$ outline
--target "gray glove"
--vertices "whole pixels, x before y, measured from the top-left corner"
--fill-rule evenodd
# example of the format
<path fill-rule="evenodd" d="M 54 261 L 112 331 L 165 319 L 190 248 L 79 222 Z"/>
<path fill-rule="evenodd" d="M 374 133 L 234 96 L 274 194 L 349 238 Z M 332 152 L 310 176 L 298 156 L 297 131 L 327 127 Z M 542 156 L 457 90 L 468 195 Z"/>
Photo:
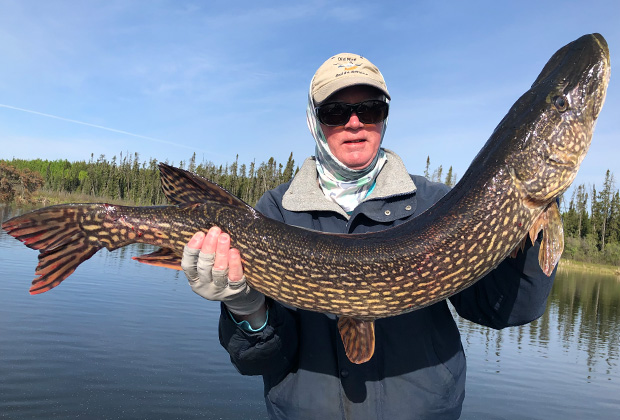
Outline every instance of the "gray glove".
<path fill-rule="evenodd" d="M 204 254 L 198 249 L 193 249 L 185 246 L 181 263 L 182 268 L 193 291 L 204 298 L 214 301 L 220 301 L 226 304 L 230 311 L 238 315 L 249 315 L 259 310 L 265 302 L 265 296 L 248 285 L 244 275 L 240 281 L 232 281 L 228 279 L 228 269 L 222 270 L 213 269 L 216 254 Z"/>

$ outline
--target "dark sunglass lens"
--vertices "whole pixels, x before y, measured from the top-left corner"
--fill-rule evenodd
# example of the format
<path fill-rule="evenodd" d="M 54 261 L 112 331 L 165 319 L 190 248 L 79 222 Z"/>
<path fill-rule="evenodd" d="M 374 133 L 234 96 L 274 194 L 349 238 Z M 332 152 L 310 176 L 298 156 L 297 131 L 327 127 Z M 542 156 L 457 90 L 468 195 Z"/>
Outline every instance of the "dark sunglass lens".
<path fill-rule="evenodd" d="M 319 121 L 326 125 L 330 126 L 334 126 L 343 125 L 347 123 L 351 113 L 350 108 L 344 104 L 338 103 L 333 103 L 324 105 L 318 108 L 318 117 Z"/>
<path fill-rule="evenodd" d="M 374 100 L 372 101 L 367 101 L 360 103 L 358 107 L 357 112 L 358 117 L 362 123 L 373 124 L 378 123 L 384 121 L 387 117 L 388 108 L 388 104 L 383 101 Z"/>

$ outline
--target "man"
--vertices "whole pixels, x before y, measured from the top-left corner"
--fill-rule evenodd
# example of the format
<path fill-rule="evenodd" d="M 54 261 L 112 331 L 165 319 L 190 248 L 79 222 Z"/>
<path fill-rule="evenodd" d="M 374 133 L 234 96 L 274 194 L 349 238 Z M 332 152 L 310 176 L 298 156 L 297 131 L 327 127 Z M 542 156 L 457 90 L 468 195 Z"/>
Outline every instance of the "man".
<path fill-rule="evenodd" d="M 230 237 L 215 226 L 205 235 L 198 232 L 186 246 L 182 264 L 193 290 L 205 298 L 223 302 L 219 328 L 221 343 L 229 353 L 233 363 L 242 374 L 263 376 L 267 411 L 272 419 L 455 419 L 460 415 L 465 389 L 465 359 L 458 331 L 446 301 L 409 313 L 376 321 L 376 348 L 373 356 L 367 363 L 353 364 L 348 360 L 337 328 L 337 317 L 288 307 L 263 296 L 245 283 L 239 251 L 230 247 Z M 338 54 L 325 62 L 312 78 L 307 112 L 308 124 L 316 142 L 316 156 L 306 160 L 293 180 L 266 193 L 255 207 L 265 215 L 288 224 L 332 233 L 362 233 L 382 230 L 405 222 L 421 213 L 441 198 L 450 188 L 408 173 L 399 156 L 380 147 L 386 127 L 390 96 L 381 73 L 364 57 L 353 54 Z M 467 319 L 495 329 L 527 323 L 542 315 L 554 276 L 546 277 L 538 265 L 539 242 L 529 245 L 514 259 L 507 259 L 479 282 L 449 299 L 459 314 Z"/>

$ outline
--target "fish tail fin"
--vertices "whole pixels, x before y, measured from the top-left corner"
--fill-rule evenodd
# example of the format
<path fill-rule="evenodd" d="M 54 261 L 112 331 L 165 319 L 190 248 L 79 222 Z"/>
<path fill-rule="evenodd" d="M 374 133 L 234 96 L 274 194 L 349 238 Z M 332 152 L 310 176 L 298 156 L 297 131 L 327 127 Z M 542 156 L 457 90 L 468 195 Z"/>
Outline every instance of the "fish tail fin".
<path fill-rule="evenodd" d="M 87 235 L 80 223 L 83 215 L 97 209 L 99 205 L 59 205 L 42 208 L 8 220 L 2 223 L 2 228 L 9 234 L 22 242 L 29 248 L 39 250 L 38 263 L 35 273 L 38 277 L 33 280 L 30 290 L 30 294 L 40 294 L 57 286 L 71 274 L 84 261 L 88 259 L 104 246 L 95 237 Z"/>
<path fill-rule="evenodd" d="M 55 248 L 50 251 L 40 251 L 38 264 L 35 273 L 38 277 L 33 280 L 30 290 L 30 294 L 38 294 L 49 290 L 57 286 L 70 275 L 71 275 L 80 264 L 94 255 L 102 246 L 97 246 L 89 242 L 86 237 L 80 237 L 79 239 L 63 246 Z"/>

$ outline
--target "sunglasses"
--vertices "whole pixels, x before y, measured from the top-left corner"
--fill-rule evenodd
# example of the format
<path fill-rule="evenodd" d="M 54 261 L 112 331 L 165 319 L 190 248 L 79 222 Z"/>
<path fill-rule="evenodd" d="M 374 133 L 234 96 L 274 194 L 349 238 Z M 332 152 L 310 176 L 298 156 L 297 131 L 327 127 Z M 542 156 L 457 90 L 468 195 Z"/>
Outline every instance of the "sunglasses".
<path fill-rule="evenodd" d="M 321 105 L 315 108 L 317 117 L 320 122 L 327 126 L 342 126 L 347 124 L 353 112 L 355 112 L 360 122 L 367 124 L 375 124 L 383 121 L 388 117 L 389 104 L 382 100 L 369 100 L 354 104 L 338 102 L 334 102 Z"/>

